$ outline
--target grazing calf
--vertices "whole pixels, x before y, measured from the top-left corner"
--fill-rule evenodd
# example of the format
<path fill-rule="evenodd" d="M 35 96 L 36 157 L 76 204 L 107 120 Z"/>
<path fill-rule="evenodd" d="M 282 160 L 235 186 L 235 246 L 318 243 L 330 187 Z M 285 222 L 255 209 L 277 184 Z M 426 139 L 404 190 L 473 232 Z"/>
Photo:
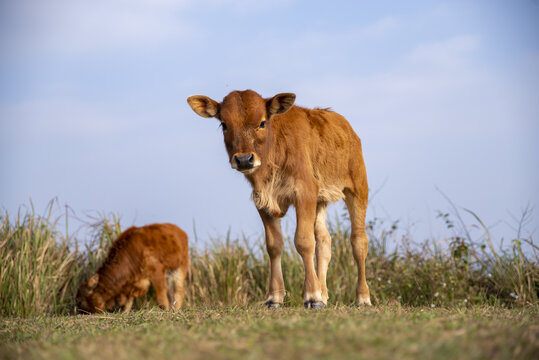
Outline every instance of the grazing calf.
<path fill-rule="evenodd" d="M 205 96 L 199 95 L 191 96 L 187 100 L 192 109 L 203 118 L 216 117 L 221 123 L 231 167 L 243 173 L 253 188 L 252 197 L 265 227 L 267 249 L 270 261 L 269 294 L 265 304 L 271 308 L 279 307 L 283 302 L 285 291 L 281 267 L 281 256 L 283 248 L 280 220 L 292 204 L 296 207 L 297 225 L 294 242 L 303 261 L 305 271 L 304 294 L 304 306 L 311 308 L 320 308 L 327 305 L 328 295 L 326 283 L 326 274 L 331 255 L 331 238 L 326 225 L 326 210 L 329 203 L 344 198 L 350 214 L 351 224 L 351 241 L 358 272 L 356 305 L 370 305 L 370 297 L 365 275 L 365 262 L 368 245 L 368 240 L 365 230 L 365 216 L 368 199 L 368 186 L 360 139 L 344 117 L 327 109 L 310 109 L 294 106 L 295 94 L 284 92 L 266 100 L 254 91 L 232 91 L 219 103 Z"/>
<path fill-rule="evenodd" d="M 151 283 L 156 291 L 158 305 L 166 311 L 170 307 L 177 309 L 182 306 L 184 294 L 184 282 L 187 274 L 189 262 L 188 253 L 188 241 L 186 233 L 174 224 L 153 224 L 141 227 L 132 227 L 123 232 L 113 243 L 105 261 L 98 271 L 86 282 L 81 285 L 77 294 L 77 306 L 81 312 L 94 313 L 109 310 L 115 306 L 123 306 L 123 312 L 130 312 L 134 297 L 145 295 Z"/>

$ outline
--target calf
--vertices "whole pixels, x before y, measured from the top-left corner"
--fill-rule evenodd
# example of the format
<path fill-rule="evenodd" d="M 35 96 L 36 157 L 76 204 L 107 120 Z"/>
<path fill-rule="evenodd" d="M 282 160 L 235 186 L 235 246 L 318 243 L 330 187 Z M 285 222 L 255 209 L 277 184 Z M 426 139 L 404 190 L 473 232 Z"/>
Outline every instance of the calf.
<path fill-rule="evenodd" d="M 188 252 L 188 239 L 186 233 L 178 227 L 172 224 L 153 224 L 141 227 L 132 227 L 123 232 L 114 242 L 103 264 L 96 273 L 86 282 L 81 285 L 77 294 L 77 307 L 81 312 L 94 313 L 109 310 L 115 306 L 123 306 L 123 312 L 129 312 L 134 298 L 145 295 L 151 283 L 156 291 L 158 305 L 166 311 L 170 307 L 177 309 L 182 306 L 184 294 L 184 283 L 187 273 L 189 263 Z"/>
<path fill-rule="evenodd" d="M 297 226 L 294 241 L 296 248 L 303 260 L 305 272 L 304 291 L 304 306 L 310 308 L 320 308 L 327 305 L 328 295 L 326 283 L 326 274 L 331 255 L 331 238 L 326 225 L 326 210 L 329 203 L 344 198 L 350 215 L 351 223 L 351 241 L 358 272 L 356 305 L 370 305 L 370 297 L 365 275 L 365 262 L 368 245 L 368 240 L 365 230 L 365 216 L 368 199 L 368 186 L 360 139 L 344 117 L 327 109 L 310 109 L 294 106 L 295 94 L 284 92 L 266 100 L 254 91 L 232 91 L 219 103 L 205 96 L 199 95 L 191 96 L 187 100 L 192 109 L 203 118 L 216 117 L 221 123 L 231 167 L 243 173 L 252 186 L 252 198 L 265 227 L 266 243 L 270 261 L 269 293 L 265 304 L 271 308 L 279 307 L 283 302 L 285 291 L 281 267 L 281 256 L 283 248 L 280 220 L 292 204 L 296 208 Z"/>

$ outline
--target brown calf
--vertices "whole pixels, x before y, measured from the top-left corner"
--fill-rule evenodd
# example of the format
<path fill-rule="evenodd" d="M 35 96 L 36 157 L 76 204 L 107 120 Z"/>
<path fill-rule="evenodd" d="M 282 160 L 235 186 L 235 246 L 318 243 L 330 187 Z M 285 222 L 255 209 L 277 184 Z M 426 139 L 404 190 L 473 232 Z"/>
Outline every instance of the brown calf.
<path fill-rule="evenodd" d="M 186 233 L 174 224 L 153 224 L 141 227 L 132 227 L 123 232 L 113 243 L 105 261 L 98 271 L 86 282 L 81 285 L 77 294 L 77 306 L 81 312 L 93 313 L 108 310 L 116 306 L 122 306 L 124 312 L 130 312 L 134 297 L 145 295 L 151 283 L 156 291 L 158 305 L 164 309 L 171 307 L 175 309 L 182 307 L 184 292 L 184 283 L 187 273 L 189 261 L 188 254 L 188 241 Z"/>
<path fill-rule="evenodd" d="M 292 204 L 296 207 L 297 225 L 294 243 L 303 260 L 305 270 L 304 297 L 304 307 L 319 308 L 327 305 L 328 295 L 326 281 L 326 274 L 331 255 L 331 238 L 326 226 L 326 210 L 329 203 L 344 198 L 350 214 L 352 228 L 351 241 L 358 270 L 356 305 L 370 305 L 370 297 L 365 275 L 365 259 L 367 254 L 368 240 L 365 230 L 365 217 L 368 198 L 368 186 L 360 139 L 344 117 L 327 109 L 310 109 L 294 106 L 295 94 L 284 92 L 266 100 L 252 90 L 231 92 L 219 103 L 205 96 L 197 95 L 189 97 L 187 101 L 193 110 L 202 117 L 214 117 L 220 120 L 231 166 L 245 175 L 253 189 L 252 197 L 264 224 L 266 235 L 266 243 L 270 261 L 270 285 L 266 305 L 271 308 L 279 307 L 283 302 L 285 291 L 281 267 L 281 256 L 283 248 L 280 220 Z"/>

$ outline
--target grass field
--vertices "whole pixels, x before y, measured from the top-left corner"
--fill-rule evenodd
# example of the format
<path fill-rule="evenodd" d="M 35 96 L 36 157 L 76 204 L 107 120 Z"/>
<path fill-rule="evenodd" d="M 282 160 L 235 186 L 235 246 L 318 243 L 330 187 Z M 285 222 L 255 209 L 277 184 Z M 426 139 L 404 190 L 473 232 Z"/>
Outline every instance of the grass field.
<path fill-rule="evenodd" d="M 122 230 L 118 217 L 108 215 L 88 222 L 83 237 L 60 231 L 52 205 L 40 216 L 30 207 L 13 216 L 0 213 L 0 358 L 100 358 L 116 360 L 146 358 L 218 359 L 303 358 L 426 358 L 477 359 L 536 358 L 539 351 L 539 250 L 532 238 L 523 237 L 520 230 L 530 214 L 524 212 L 514 239 L 503 246 L 496 246 L 493 237 L 478 217 L 469 228 L 458 213 L 439 213 L 439 218 L 454 234 L 448 238 L 415 242 L 410 236 L 397 231 L 399 223 L 372 219 L 366 227 L 370 241 L 366 269 L 373 307 L 356 309 L 353 305 L 357 272 L 351 251 L 349 224 L 345 216 L 329 223 L 332 240 L 332 258 L 328 274 L 329 307 L 320 311 L 302 309 L 303 267 L 291 240 L 287 238 L 282 263 L 287 293 L 284 309 L 266 310 L 262 305 L 267 291 L 268 267 L 263 238 L 249 240 L 227 236 L 200 247 L 191 239 L 191 268 L 187 282 L 185 307 L 179 312 L 164 312 L 158 309 L 152 292 L 136 300 L 133 313 L 125 315 L 115 313 L 87 316 L 75 315 L 74 297 L 79 284 L 98 268 L 113 241 Z"/>
<path fill-rule="evenodd" d="M 243 307 L 187 308 L 177 313 L 165 312 L 155 309 L 143 310 L 126 315 L 114 313 L 103 315 L 38 317 L 27 319 L 0 319 L 0 358 L 83 359 L 163 359 L 170 358 L 193 359 L 286 359 L 323 359 L 328 358 L 351 359 L 506 359 L 510 358 L 533 359 L 539 354 L 539 316 L 537 307 L 510 309 L 480 306 L 444 309 L 377 306 L 359 309 L 353 307 L 341 306 L 315 311 L 298 308 L 269 310 L 256 306 Z"/>

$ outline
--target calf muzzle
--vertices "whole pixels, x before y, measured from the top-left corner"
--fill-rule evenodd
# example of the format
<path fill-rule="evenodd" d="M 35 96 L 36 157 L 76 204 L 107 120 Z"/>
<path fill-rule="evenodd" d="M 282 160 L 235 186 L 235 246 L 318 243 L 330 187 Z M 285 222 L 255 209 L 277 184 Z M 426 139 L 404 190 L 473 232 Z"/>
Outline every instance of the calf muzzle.
<path fill-rule="evenodd" d="M 254 165 L 255 161 L 255 157 L 253 153 L 249 153 L 251 154 L 241 155 L 242 156 L 235 155 L 234 158 L 235 164 L 236 162 L 237 169 L 241 171 L 246 170 L 252 169 Z"/>

